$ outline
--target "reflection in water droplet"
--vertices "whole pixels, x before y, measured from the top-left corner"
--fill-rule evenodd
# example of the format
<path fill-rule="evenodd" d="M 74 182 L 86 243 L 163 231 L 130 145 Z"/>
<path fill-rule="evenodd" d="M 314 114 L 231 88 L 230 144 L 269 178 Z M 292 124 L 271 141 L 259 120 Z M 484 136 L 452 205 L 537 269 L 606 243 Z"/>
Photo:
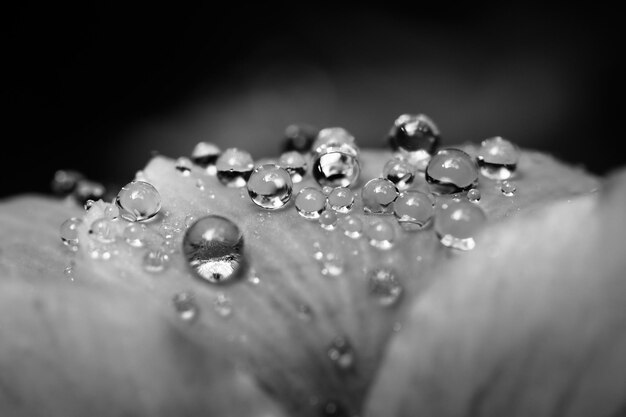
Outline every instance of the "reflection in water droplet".
<path fill-rule="evenodd" d="M 386 214 L 391 212 L 392 208 L 392 204 L 398 196 L 398 190 L 392 182 L 383 178 L 376 178 L 367 182 L 362 189 L 361 193 L 363 204 L 363 209 L 366 214 Z"/>
<path fill-rule="evenodd" d="M 193 322 L 198 318 L 200 311 L 198 306 L 195 301 L 193 294 L 189 292 L 181 292 L 173 295 L 172 301 L 175 311 L 181 320 L 188 322 Z"/>
<path fill-rule="evenodd" d="M 161 198 L 159 193 L 154 186 L 146 182 L 140 181 L 133 181 L 122 188 L 116 198 L 116 203 L 119 209 L 120 216 L 124 219 L 130 222 L 147 220 L 155 216 L 159 211 L 161 207 Z"/>
<path fill-rule="evenodd" d="M 327 349 L 327 354 L 329 358 L 334 364 L 337 369 L 344 371 L 353 368 L 355 364 L 355 353 L 353 348 L 347 338 L 343 337 L 336 337 Z"/>
<path fill-rule="evenodd" d="M 370 245 L 376 248 L 386 250 L 392 248 L 395 237 L 395 232 L 392 224 L 383 218 L 379 218 L 372 221 L 366 230 L 366 234 L 369 240 Z"/>
<path fill-rule="evenodd" d="M 519 150 L 516 145 L 501 137 L 493 137 L 482 141 L 477 157 L 477 161 L 482 175 L 490 179 L 497 180 L 505 180 L 512 177 L 516 169 L 519 156 Z"/>
<path fill-rule="evenodd" d="M 252 156 L 248 152 L 235 148 L 229 148 L 222 153 L 216 162 L 217 176 L 221 183 L 229 187 L 236 187 L 234 188 L 244 187 L 254 167 Z"/>
<path fill-rule="evenodd" d="M 238 226 L 230 220 L 221 216 L 209 215 L 198 220 L 187 229 L 183 239 L 183 253 L 193 271 L 201 278 L 211 283 L 220 283 L 229 281 L 237 276 L 243 262 L 243 235 Z"/>
<path fill-rule="evenodd" d="M 318 133 L 318 129 L 307 125 L 301 125 L 291 124 L 285 130 L 285 143 L 284 147 L 285 151 L 295 151 L 303 153 L 309 152 Z"/>
<path fill-rule="evenodd" d="M 503 181 L 501 184 L 501 190 L 502 194 L 508 197 L 510 197 L 514 196 L 517 190 L 515 184 L 509 181 Z"/>
<path fill-rule="evenodd" d="M 369 271 L 367 275 L 369 292 L 378 302 L 382 306 L 387 307 L 396 304 L 403 292 L 403 288 L 396 275 L 391 269 L 383 268 L 377 268 Z"/>
<path fill-rule="evenodd" d="M 232 301 L 223 293 L 219 293 L 216 297 L 213 304 L 215 312 L 222 317 L 227 318 L 232 315 L 233 311 Z"/>
<path fill-rule="evenodd" d="M 220 155 L 221 151 L 218 146 L 212 143 L 208 142 L 199 142 L 194 148 L 191 155 L 191 159 L 193 163 L 205 169 L 209 175 L 215 175 L 217 171 L 216 168 L 216 162 Z"/>
<path fill-rule="evenodd" d="M 176 170 L 180 172 L 183 176 L 190 176 L 192 164 L 190 159 L 185 157 L 181 157 L 177 159 L 175 166 Z"/>
<path fill-rule="evenodd" d="M 434 214 L 434 202 L 429 195 L 422 192 L 409 190 L 401 193 L 394 204 L 394 214 L 397 220 L 404 230 L 411 231 L 420 230 L 429 225 Z"/>
<path fill-rule="evenodd" d="M 295 202 L 295 206 L 298 213 L 303 217 L 307 219 L 318 219 L 325 208 L 326 202 L 326 195 L 316 188 L 312 187 L 306 187 L 301 190 L 296 197 Z"/>
<path fill-rule="evenodd" d="M 475 188 L 471 188 L 467 193 L 467 197 L 470 202 L 477 203 L 479 202 L 481 198 L 481 191 Z"/>
<path fill-rule="evenodd" d="M 359 150 L 354 141 L 354 137 L 343 128 L 327 128 L 321 130 L 313 146 L 314 152 L 312 167 L 312 173 L 314 178 L 321 186 L 344 187 L 348 187 L 356 182 L 360 173 L 359 154 Z"/>
<path fill-rule="evenodd" d="M 457 149 L 444 149 L 439 151 L 433 156 L 426 169 L 425 176 L 426 180 L 430 185 L 432 191 L 439 194 L 450 194 L 464 191 L 476 186 L 478 181 L 478 169 L 475 163 L 467 153 Z"/>
<path fill-rule="evenodd" d="M 76 251 L 78 247 L 79 242 L 78 231 L 78 227 L 82 224 L 82 220 L 75 217 L 73 217 L 66 220 L 61 224 L 60 229 L 60 237 L 64 245 L 71 249 L 71 250 Z"/>
<path fill-rule="evenodd" d="M 415 177 L 415 168 L 406 161 L 395 158 L 388 161 L 383 168 L 383 177 L 392 182 L 396 186 L 398 190 L 405 190 L 409 188 L 413 182 Z"/>
<path fill-rule="evenodd" d="M 169 261 L 169 256 L 164 249 L 149 249 L 145 254 L 143 258 L 143 267 L 147 272 L 154 273 L 159 273 L 163 271 L 167 268 Z"/>
<path fill-rule="evenodd" d="M 84 179 L 84 175 L 77 171 L 69 170 L 59 170 L 55 172 L 51 185 L 52 190 L 55 194 L 63 196 L 70 194 L 75 189 L 77 185 L 80 180 Z"/>
<path fill-rule="evenodd" d="M 415 115 L 403 114 L 396 119 L 389 133 L 389 142 L 392 148 L 418 169 L 423 172 L 432 154 L 439 144 L 440 138 L 440 133 L 438 128 L 430 118 L 422 114 Z"/>
<path fill-rule="evenodd" d="M 337 222 L 338 218 L 334 211 L 329 210 L 325 210 L 320 216 L 318 220 L 321 227 L 326 230 L 331 231 L 335 229 Z"/>
<path fill-rule="evenodd" d="M 248 180 L 247 185 L 247 190 L 250 197 L 255 204 L 264 209 L 272 210 L 282 208 L 290 200 L 292 193 L 292 182 L 289 173 L 284 169 L 272 164 L 267 164 L 258 167 L 253 171 Z"/>
<path fill-rule="evenodd" d="M 486 222 L 486 216 L 483 210 L 477 205 L 465 200 L 449 200 L 438 205 L 436 210 L 435 219 L 435 230 L 440 239 L 441 243 L 446 246 L 461 250 L 470 250 L 474 248 L 476 244 L 474 237 L 482 228 Z"/>
<path fill-rule="evenodd" d="M 350 215 L 342 218 L 338 220 L 338 226 L 344 230 L 344 234 L 349 237 L 353 239 L 357 239 L 362 235 L 363 227 L 363 223 L 361 219 L 355 216 L 350 216 Z"/>
<path fill-rule="evenodd" d="M 140 247 L 144 246 L 145 242 L 146 227 L 142 224 L 133 223 L 129 223 L 124 229 L 123 233 L 124 241 L 131 246 L 136 247 Z"/>
<path fill-rule="evenodd" d="M 117 206 L 112 204 L 107 204 L 104 210 L 104 216 L 107 218 L 112 220 L 117 218 L 119 215 L 119 210 Z"/>
<path fill-rule="evenodd" d="M 115 241 L 115 235 L 111 224 L 112 220 L 102 217 L 94 220 L 90 226 L 89 233 L 90 237 L 102 243 L 111 243 Z"/>
<path fill-rule="evenodd" d="M 340 213 L 348 213 L 352 209 L 354 202 L 354 196 L 353 192 L 349 189 L 345 187 L 337 187 L 330 192 L 327 197 L 330 208 Z"/>
<path fill-rule="evenodd" d="M 306 173 L 307 163 L 305 157 L 301 153 L 294 151 L 290 151 L 282 154 L 279 159 L 278 165 L 287 171 L 290 175 L 293 183 L 297 183 L 301 182 Z"/>

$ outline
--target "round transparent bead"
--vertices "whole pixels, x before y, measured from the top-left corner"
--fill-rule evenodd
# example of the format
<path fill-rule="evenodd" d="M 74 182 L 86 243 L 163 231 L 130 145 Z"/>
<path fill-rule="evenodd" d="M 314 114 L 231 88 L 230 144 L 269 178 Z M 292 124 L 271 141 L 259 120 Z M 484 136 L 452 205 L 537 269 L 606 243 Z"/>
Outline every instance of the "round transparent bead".
<path fill-rule="evenodd" d="M 163 271 L 168 267 L 169 261 L 169 256 L 166 250 L 159 248 L 155 249 L 151 249 L 146 252 L 143 258 L 143 267 L 147 272 L 154 273 L 159 273 Z"/>
<path fill-rule="evenodd" d="M 359 238 L 362 234 L 363 230 L 363 223 L 361 219 L 355 216 L 349 215 L 339 219 L 337 223 L 340 228 L 343 229 L 345 235 L 353 239 Z"/>
<path fill-rule="evenodd" d="M 517 189 L 514 183 L 507 181 L 503 181 L 501 184 L 501 190 L 502 194 L 508 197 L 510 197 L 514 196 L 517 190 Z"/>
<path fill-rule="evenodd" d="M 467 191 L 467 197 L 470 202 L 476 203 L 480 201 L 481 197 L 481 193 L 479 189 L 473 188 Z"/>
<path fill-rule="evenodd" d="M 364 212 L 368 214 L 386 214 L 391 212 L 392 208 L 392 204 L 396 199 L 398 195 L 398 190 L 392 182 L 383 178 L 376 178 L 367 182 L 362 189 L 361 193 Z"/>
<path fill-rule="evenodd" d="M 106 193 L 106 188 L 100 183 L 85 179 L 80 179 L 77 183 L 75 188 L 72 194 L 74 198 L 78 203 L 83 205 L 90 200 L 97 201 L 104 198 Z"/>
<path fill-rule="evenodd" d="M 419 191 L 404 191 L 399 195 L 394 204 L 394 215 L 401 226 L 408 231 L 413 231 L 422 229 L 430 223 L 434 215 L 434 202 L 429 195 Z"/>
<path fill-rule="evenodd" d="M 386 250 L 392 248 L 395 237 L 395 233 L 393 225 L 390 222 L 383 218 L 377 218 L 371 222 L 365 232 L 369 240 L 370 245 L 376 248 Z"/>
<path fill-rule="evenodd" d="M 433 153 L 438 146 L 440 141 L 440 134 L 439 130 L 432 120 L 428 116 L 421 114 L 416 115 L 404 114 L 396 119 L 389 133 L 389 142 L 393 150 L 402 155 L 419 170 L 424 170 L 427 163 Z"/>
<path fill-rule="evenodd" d="M 342 127 L 332 127 L 320 130 L 314 143 L 313 144 L 313 150 L 317 153 L 324 153 L 332 149 L 350 154 L 357 155 L 358 153 L 358 149 L 355 143 L 355 137 Z"/>
<path fill-rule="evenodd" d="M 348 153 L 340 151 L 331 150 L 315 154 L 312 166 L 312 174 L 317 183 L 322 186 L 341 187 L 349 187 L 357 181 L 360 174 L 360 166 L 358 156 Z"/>
<path fill-rule="evenodd" d="M 79 241 L 78 231 L 78 227 L 82 224 L 82 219 L 75 217 L 73 217 L 66 220 L 61 224 L 60 229 L 60 237 L 64 245 L 65 245 L 73 249 L 78 245 Z"/>
<path fill-rule="evenodd" d="M 313 187 L 307 187 L 300 190 L 295 199 L 295 206 L 298 213 L 303 217 L 307 219 L 318 219 L 323 211 L 325 210 L 327 196 L 320 190 Z"/>
<path fill-rule="evenodd" d="M 349 189 L 345 187 L 337 187 L 330 192 L 327 197 L 329 205 L 331 209 L 344 214 L 350 212 L 353 206 L 354 202 L 354 193 Z"/>
<path fill-rule="evenodd" d="M 516 169 L 519 157 L 519 150 L 515 144 L 501 137 L 493 137 L 482 141 L 477 157 L 477 161 L 482 175 L 490 179 L 497 180 L 506 180 L 513 176 Z"/>
<path fill-rule="evenodd" d="M 301 153 L 294 151 L 290 151 L 282 154 L 279 159 L 278 165 L 286 170 L 291 175 L 292 183 L 297 183 L 301 182 L 306 173 L 307 165 L 306 159 Z"/>
<path fill-rule="evenodd" d="M 133 181 L 122 188 L 116 198 L 116 203 L 119 209 L 119 213 L 122 218 L 128 221 L 142 221 L 147 220 L 155 216 L 159 211 L 161 207 L 161 198 L 159 193 L 154 186 L 146 182 L 140 181 Z"/>
<path fill-rule="evenodd" d="M 208 142 L 198 142 L 194 148 L 191 154 L 191 159 L 193 163 L 205 169 L 207 173 L 211 175 L 215 175 L 217 170 L 216 169 L 216 163 L 221 153 L 220 148 L 216 145 L 212 143 Z"/>
<path fill-rule="evenodd" d="M 393 270 L 386 268 L 376 268 L 371 270 L 367 273 L 368 289 L 371 296 L 376 299 L 381 306 L 388 307 L 395 305 L 399 300 L 403 292 L 403 287 L 397 278 L 395 273 Z"/>
<path fill-rule="evenodd" d="M 190 159 L 186 157 L 179 157 L 176 162 L 175 167 L 177 171 L 181 173 L 181 175 L 186 176 L 190 176 L 191 173 L 192 163 Z"/>
<path fill-rule="evenodd" d="M 272 164 L 268 164 L 257 167 L 251 174 L 247 182 L 247 188 L 249 196 L 256 205 L 264 209 L 273 210 L 281 208 L 287 204 L 291 197 L 292 193 L 292 182 L 289 173 L 284 169 Z"/>
<path fill-rule="evenodd" d="M 141 224 L 134 223 L 130 223 L 124 228 L 123 235 L 124 239 L 126 243 L 133 247 L 140 247 L 144 246 L 145 242 L 146 229 L 145 225 Z"/>
<path fill-rule="evenodd" d="M 426 180 L 430 185 L 431 190 L 438 194 L 450 194 L 468 190 L 476 186 L 478 182 L 478 168 L 470 156 L 466 153 L 457 149 L 444 149 L 437 152 L 431 159 L 426 169 L 425 176 Z"/>
<path fill-rule="evenodd" d="M 254 163 L 252 157 L 248 152 L 235 148 L 229 148 L 222 153 L 217 160 L 216 164 L 217 176 L 221 183 L 229 187 L 239 188 L 244 187 L 254 168 Z"/>
<path fill-rule="evenodd" d="M 192 293 L 188 292 L 181 292 L 174 295 L 172 299 L 173 306 L 175 311 L 180 318 L 182 320 L 186 322 L 192 322 L 198 318 L 200 310 L 196 302 Z"/>
<path fill-rule="evenodd" d="M 291 124 L 285 130 L 285 140 L 284 151 L 296 151 L 302 153 L 306 153 L 310 151 L 313 143 L 317 136 L 319 130 L 311 126 L 305 125 L 301 125 Z"/>
<path fill-rule="evenodd" d="M 318 220 L 320 225 L 323 229 L 331 231 L 335 229 L 338 219 L 337 215 L 332 211 L 327 210 L 322 212 Z"/>
<path fill-rule="evenodd" d="M 84 175 L 77 171 L 69 170 L 59 170 L 55 172 L 51 185 L 52 190 L 55 194 L 62 195 L 67 195 L 71 193 L 76 187 L 79 181 L 84 179 Z"/>
<path fill-rule="evenodd" d="M 383 177 L 394 183 L 399 190 L 405 190 L 409 188 L 413 182 L 415 177 L 415 169 L 409 162 L 396 158 L 395 158 L 388 161 L 383 168 Z"/>
<path fill-rule="evenodd" d="M 474 204 L 466 200 L 455 200 L 451 199 L 438 205 L 435 214 L 435 223 L 434 228 L 442 244 L 446 246 L 461 250 L 470 250 L 474 248 L 476 244 L 475 239 L 476 234 L 482 229 L 485 224 L 487 219 L 485 214 L 479 205 Z"/>
<path fill-rule="evenodd" d="M 111 220 L 105 217 L 103 217 L 93 221 L 90 226 L 89 235 L 93 238 L 102 243 L 111 243 L 115 241 L 115 235 L 114 231 L 112 227 Z"/>

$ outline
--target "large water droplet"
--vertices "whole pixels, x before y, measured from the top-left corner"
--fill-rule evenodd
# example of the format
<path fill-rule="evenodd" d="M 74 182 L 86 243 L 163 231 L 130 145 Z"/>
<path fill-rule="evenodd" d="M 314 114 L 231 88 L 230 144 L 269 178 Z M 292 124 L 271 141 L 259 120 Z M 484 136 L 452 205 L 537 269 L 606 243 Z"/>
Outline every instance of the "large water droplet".
<path fill-rule="evenodd" d="M 352 209 L 354 202 L 354 194 L 351 190 L 346 187 L 337 187 L 332 190 L 328 195 L 328 201 L 330 208 L 340 213 L 348 213 Z"/>
<path fill-rule="evenodd" d="M 247 185 L 248 194 L 254 203 L 258 206 L 265 209 L 272 210 L 282 208 L 290 200 L 292 193 L 292 182 L 289 173 L 284 169 L 272 164 L 267 164 L 258 167 L 253 171 L 248 180 Z"/>
<path fill-rule="evenodd" d="M 386 214 L 391 212 L 392 208 L 392 204 L 398 196 L 398 190 L 392 182 L 383 178 L 376 178 L 367 182 L 362 189 L 361 193 L 364 212 L 368 214 Z"/>
<path fill-rule="evenodd" d="M 470 250 L 474 248 L 476 244 L 474 237 L 483 227 L 487 219 L 483 210 L 477 205 L 465 200 L 452 200 L 452 199 L 439 204 L 436 209 L 435 220 L 435 230 L 440 239 L 441 243 L 446 246 L 461 250 Z"/>
<path fill-rule="evenodd" d="M 212 143 L 208 142 L 199 142 L 194 148 L 191 155 L 191 159 L 193 163 L 205 169 L 207 173 L 211 175 L 215 175 L 217 171 L 216 168 L 216 162 L 220 155 L 221 151 L 219 147 Z"/>
<path fill-rule="evenodd" d="M 437 152 L 430 161 L 426 169 L 425 177 L 430 186 L 432 191 L 439 194 L 449 194 L 464 191 L 476 186 L 478 181 L 478 168 L 470 156 L 466 153 L 457 149 L 444 149 Z"/>
<path fill-rule="evenodd" d="M 102 243 L 111 243 L 115 241 L 115 235 L 114 230 L 112 226 L 112 220 L 105 217 L 103 217 L 95 220 L 91 223 L 89 231 L 89 235 L 94 239 Z"/>
<path fill-rule="evenodd" d="M 320 216 L 318 221 L 319 221 L 321 227 L 326 230 L 331 231 L 335 229 L 338 219 L 338 218 L 335 212 L 329 210 L 325 210 Z"/>
<path fill-rule="evenodd" d="M 438 128 L 430 118 L 422 114 L 415 115 L 403 114 L 396 119 L 389 133 L 389 142 L 392 148 L 409 161 L 419 170 L 424 170 L 432 154 L 439 144 L 440 138 L 440 133 Z"/>
<path fill-rule="evenodd" d="M 392 248 L 395 237 L 395 233 L 393 225 L 390 222 L 383 218 L 371 220 L 368 228 L 366 230 L 366 234 L 369 240 L 370 245 L 376 248 L 386 250 Z"/>
<path fill-rule="evenodd" d="M 313 142 L 317 136 L 319 130 L 311 126 L 305 125 L 299 125 L 291 124 L 285 130 L 285 140 L 284 151 L 296 151 L 302 153 L 310 152 Z"/>
<path fill-rule="evenodd" d="M 354 141 L 354 137 L 343 128 L 327 128 L 320 131 L 316 140 L 313 146 L 314 150 L 314 154 L 312 168 L 312 173 L 315 180 L 322 186 L 343 187 L 348 187 L 357 181 L 360 173 L 359 154 L 359 150 Z"/>
<path fill-rule="evenodd" d="M 198 220 L 187 229 L 183 241 L 183 253 L 193 271 L 201 278 L 211 283 L 220 283 L 229 281 L 236 277 L 243 263 L 243 236 L 238 226 L 230 220 L 221 216 L 209 215 Z"/>
<path fill-rule="evenodd" d="M 235 148 L 229 148 L 222 153 L 216 162 L 217 176 L 221 183 L 229 187 L 236 187 L 234 188 L 244 187 L 254 167 L 252 156 L 248 152 Z"/>
<path fill-rule="evenodd" d="M 120 216 L 126 220 L 131 222 L 148 220 L 156 215 L 159 211 L 161 207 L 161 198 L 159 193 L 154 186 L 146 182 L 140 181 L 133 181 L 122 188 L 118 194 L 116 199 L 116 203 L 119 209 Z"/>
<path fill-rule="evenodd" d="M 82 224 L 82 220 L 79 218 L 73 217 L 66 220 L 61 224 L 60 229 L 60 237 L 64 245 L 70 248 L 71 250 L 76 251 L 79 243 L 78 230 L 79 226 Z"/>
<path fill-rule="evenodd" d="M 297 195 L 295 201 L 295 206 L 298 213 L 303 217 L 307 219 L 318 219 L 325 208 L 327 196 L 320 190 L 313 187 L 305 187 Z"/>
<path fill-rule="evenodd" d="M 198 306 L 195 301 L 193 294 L 189 292 L 181 292 L 174 295 L 172 299 L 173 306 L 175 311 L 181 320 L 188 322 L 192 322 L 196 320 L 199 316 L 200 310 Z"/>
<path fill-rule="evenodd" d="M 394 183 L 399 190 L 404 190 L 409 188 L 413 182 L 415 177 L 415 168 L 408 162 L 397 158 L 393 158 L 386 163 L 383 169 L 383 177 Z"/>
<path fill-rule="evenodd" d="M 386 268 L 375 268 L 377 269 L 370 270 L 367 275 L 369 292 L 378 302 L 382 306 L 391 306 L 397 303 L 403 292 L 403 288 L 394 271 Z"/>
<path fill-rule="evenodd" d="M 482 141 L 477 157 L 477 161 L 482 175 L 493 180 L 505 180 L 511 178 L 516 169 L 519 156 L 519 150 L 516 145 L 501 137 L 493 137 Z"/>
<path fill-rule="evenodd" d="M 327 349 L 327 354 L 329 358 L 334 364 L 337 369 L 344 371 L 353 368 L 355 364 L 355 352 L 350 342 L 344 337 L 336 337 L 332 342 Z"/>
<path fill-rule="evenodd" d="M 357 239 L 362 235 L 363 227 L 363 223 L 361 219 L 355 216 L 350 216 L 350 215 L 342 218 L 338 220 L 338 224 L 343 230 L 345 235 L 353 239 Z"/>
<path fill-rule="evenodd" d="M 190 159 L 186 157 L 181 157 L 177 159 L 175 166 L 176 170 L 182 174 L 180 175 L 187 176 L 185 177 L 190 176 L 191 173 L 192 163 Z"/>
<path fill-rule="evenodd" d="M 398 222 L 405 230 L 410 231 L 420 230 L 429 224 L 434 214 L 434 202 L 429 195 L 419 191 L 408 190 L 401 193 L 394 203 L 394 214 Z"/>
<path fill-rule="evenodd" d="M 516 185 L 512 182 L 508 181 L 504 181 L 500 184 L 501 186 L 501 190 L 502 194 L 508 197 L 510 197 L 514 196 L 517 190 Z"/>
<path fill-rule="evenodd" d="M 306 173 L 307 165 L 306 159 L 301 153 L 294 151 L 290 151 L 282 154 L 279 159 L 278 165 L 286 170 L 290 175 L 293 183 L 297 183 L 301 182 Z"/>

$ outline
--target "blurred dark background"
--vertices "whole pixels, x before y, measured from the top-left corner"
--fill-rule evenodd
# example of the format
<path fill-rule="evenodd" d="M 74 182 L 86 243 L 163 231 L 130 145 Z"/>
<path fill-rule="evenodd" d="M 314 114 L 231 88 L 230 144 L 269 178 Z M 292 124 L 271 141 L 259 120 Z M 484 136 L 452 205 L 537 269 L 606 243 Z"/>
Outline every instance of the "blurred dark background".
<path fill-rule="evenodd" d="M 29 191 L 47 192 L 55 169 L 71 167 L 105 183 L 125 184 L 148 161 L 152 150 L 174 157 L 189 154 L 197 140 L 212 141 L 222 147 L 236 146 L 248 149 L 255 158 L 279 154 L 284 127 L 293 122 L 306 122 L 320 127 L 339 125 L 353 132 L 362 146 L 385 146 L 383 137 L 398 114 L 425 112 L 439 124 L 446 144 L 479 140 L 499 134 L 523 146 L 544 150 L 601 174 L 626 162 L 620 151 L 621 83 L 621 13 L 594 5 L 561 8 L 420 2 L 407 6 L 398 2 L 322 8 L 312 3 L 285 3 L 271 5 L 216 4 L 182 5 L 113 5 L 101 1 L 69 6 L 51 2 L 43 4 L 20 3 L 2 12 L 9 31 L 3 51 L 5 100 L 8 106 L 3 156 L 5 166 L 0 196 Z"/>

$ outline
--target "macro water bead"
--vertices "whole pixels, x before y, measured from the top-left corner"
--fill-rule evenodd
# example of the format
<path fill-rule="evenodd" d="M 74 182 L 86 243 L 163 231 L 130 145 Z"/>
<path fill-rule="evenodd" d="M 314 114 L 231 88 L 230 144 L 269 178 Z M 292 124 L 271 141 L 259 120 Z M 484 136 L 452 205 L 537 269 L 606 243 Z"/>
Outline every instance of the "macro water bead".
<path fill-rule="evenodd" d="M 429 195 L 419 191 L 406 191 L 401 193 L 394 203 L 394 215 L 401 226 L 407 231 L 420 230 L 429 224 L 434 214 L 434 202 Z"/>
<path fill-rule="evenodd" d="M 363 209 L 366 214 L 386 214 L 391 212 L 392 208 L 391 204 L 395 201 L 398 195 L 398 190 L 392 182 L 383 178 L 376 178 L 367 182 L 362 189 L 361 193 L 363 204 Z"/>
<path fill-rule="evenodd" d="M 217 176 L 221 183 L 229 187 L 239 188 L 245 186 L 248 179 L 254 168 L 254 163 L 252 157 L 248 152 L 235 148 L 229 148 L 222 153 L 217 160 L 216 164 Z"/>
<path fill-rule="evenodd" d="M 63 222 L 60 227 L 60 237 L 64 245 L 65 245 L 72 249 L 75 249 L 79 243 L 78 228 L 82 223 L 82 219 L 76 217 L 72 217 Z"/>
<path fill-rule="evenodd" d="M 286 170 L 276 165 L 270 164 L 265 164 L 254 169 L 247 182 L 247 187 L 248 193 L 253 202 L 258 206 L 265 209 L 272 210 L 281 208 L 290 200 L 292 193 L 292 182 L 291 177 Z"/>
<path fill-rule="evenodd" d="M 208 174 L 215 175 L 216 173 L 216 163 L 221 153 L 220 148 L 216 145 L 212 143 L 208 142 L 198 142 L 194 148 L 191 154 L 191 159 L 193 163 L 205 169 Z"/>
<path fill-rule="evenodd" d="M 435 212 L 435 223 L 434 228 L 442 244 L 446 246 L 461 250 L 470 250 L 474 248 L 476 244 L 475 239 L 476 234 L 482 229 L 487 220 L 485 213 L 479 206 L 466 200 L 457 200 L 451 199 L 438 205 Z"/>
<path fill-rule="evenodd" d="M 312 174 L 314 178 L 320 186 L 343 187 L 349 187 L 357 181 L 360 173 L 359 154 L 359 150 L 354 141 L 354 137 L 342 128 L 327 128 L 320 131 L 316 140 L 313 145 L 314 153 L 312 165 Z"/>
<path fill-rule="evenodd" d="M 161 210 L 161 196 L 154 186 L 146 182 L 140 181 L 133 181 L 122 188 L 116 198 L 116 204 L 118 207 L 120 216 L 124 219 L 131 222 L 148 220 L 156 215 Z"/>
<path fill-rule="evenodd" d="M 243 264 L 243 234 L 237 225 L 227 218 L 214 215 L 209 215 L 199 219 L 188 228 L 183 239 L 183 253 L 191 269 L 202 279 L 212 283 L 221 283 L 229 281 L 236 277 Z"/>
<path fill-rule="evenodd" d="M 437 152 L 430 161 L 426 169 L 425 176 L 426 180 L 429 184 L 432 191 L 438 194 L 449 194 L 468 190 L 476 186 L 478 182 L 478 169 L 474 161 L 466 152 L 456 149 L 444 149 Z"/>
<path fill-rule="evenodd" d="M 354 202 L 354 195 L 352 191 L 348 188 L 344 187 L 337 187 L 330 192 L 327 197 L 329 205 L 331 209 L 344 214 L 350 212 L 353 206 Z"/>
<path fill-rule="evenodd" d="M 497 180 L 505 180 L 512 177 L 516 169 L 519 157 L 519 149 L 511 142 L 501 137 L 495 137 L 481 141 L 481 146 L 478 152 L 477 161 L 482 175 L 490 179 Z"/>
<path fill-rule="evenodd" d="M 301 182 L 306 173 L 307 166 L 307 162 L 305 158 L 301 153 L 294 151 L 283 152 L 278 161 L 278 165 L 286 170 L 290 174 L 293 183 L 297 183 Z"/>
<path fill-rule="evenodd" d="M 313 143 L 317 136 L 319 130 L 309 125 L 301 125 L 291 124 L 285 130 L 285 140 L 284 151 L 296 151 L 301 153 L 305 153 L 310 151 Z"/>
<path fill-rule="evenodd" d="M 318 219 L 325 209 L 327 197 L 321 190 L 313 187 L 307 187 L 300 190 L 295 199 L 295 206 L 299 215 L 307 219 Z"/>
<path fill-rule="evenodd" d="M 440 132 L 436 125 L 428 116 L 421 114 L 415 115 L 407 114 L 403 114 L 396 119 L 389 133 L 389 142 L 393 150 L 397 152 L 401 157 L 421 171 L 423 171 L 431 156 L 438 146 L 440 141 Z"/>
<path fill-rule="evenodd" d="M 405 190 L 411 186 L 415 178 L 415 169 L 409 162 L 396 158 L 395 158 L 388 161 L 383 168 L 383 177 L 394 183 L 399 190 Z"/>

